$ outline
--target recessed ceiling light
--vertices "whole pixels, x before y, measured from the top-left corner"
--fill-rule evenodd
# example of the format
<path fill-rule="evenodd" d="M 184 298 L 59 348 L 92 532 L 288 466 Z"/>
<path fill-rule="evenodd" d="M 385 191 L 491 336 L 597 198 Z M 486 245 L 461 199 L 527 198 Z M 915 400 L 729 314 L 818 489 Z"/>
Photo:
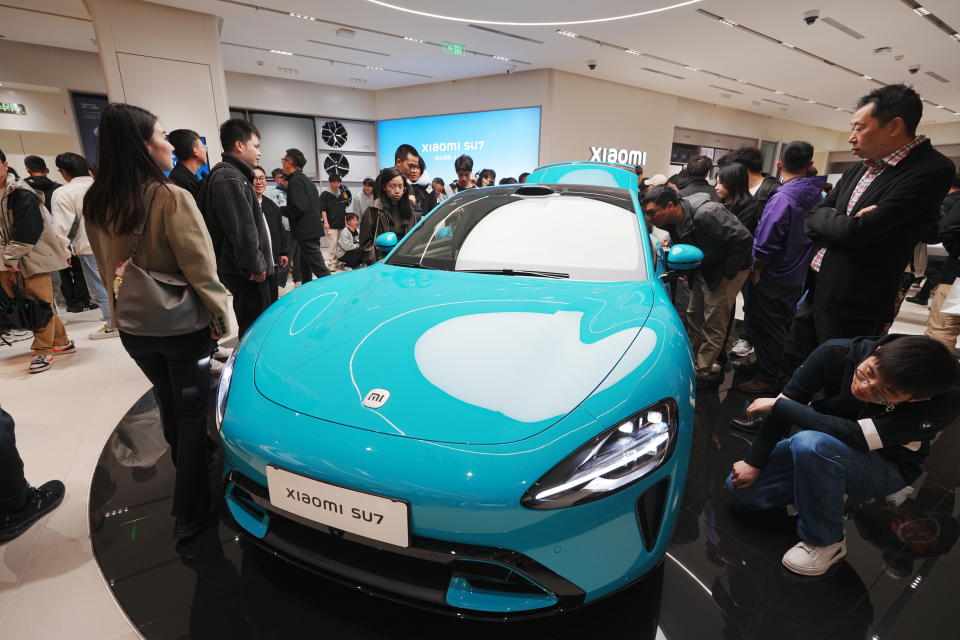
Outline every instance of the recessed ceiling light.
<path fill-rule="evenodd" d="M 378 71 L 382 71 L 383 67 L 374 66 L 370 65 L 366 65 L 366 68 L 370 70 Z"/>
<path fill-rule="evenodd" d="M 272 53 L 281 55 L 290 56 L 295 55 L 291 52 L 281 50 L 271 49 L 270 52 Z"/>
<path fill-rule="evenodd" d="M 775 93 L 778 95 L 785 95 L 785 92 L 784 92 L 780 90 L 776 90 Z"/>
<path fill-rule="evenodd" d="M 795 45 L 785 42 L 781 42 L 780 44 L 785 47 L 789 49 L 794 49 L 796 48 Z"/>
<path fill-rule="evenodd" d="M 423 43 L 425 42 L 421 39 L 413 38 L 412 37 L 404 36 L 404 40 L 413 42 L 418 43 Z"/>
<path fill-rule="evenodd" d="M 813 104 L 817 104 L 817 101 L 810 99 L 812 100 L 807 100 L 808 103 Z"/>
<path fill-rule="evenodd" d="M 369 2 L 388 8 L 425 17 L 468 23 L 490 25 L 523 26 L 554 26 L 603 23 L 635 18 L 671 10 L 698 3 L 702 0 L 689 0 L 671 5 L 634 13 L 603 18 L 541 22 L 498 21 L 459 17 L 426 12 L 396 5 L 380 0 L 366 0 Z"/>
<path fill-rule="evenodd" d="M 685 68 L 689 70 L 698 72 L 702 69 L 696 67 L 687 65 Z"/>
<path fill-rule="evenodd" d="M 579 37 L 577 36 L 579 35 L 575 33 L 570 31 L 559 29 L 557 31 L 558 34 L 568 37 L 575 38 Z"/>
<path fill-rule="evenodd" d="M 738 26 L 738 23 L 730 19 L 726 18 L 721 18 L 719 21 L 720 23 L 731 27 Z"/>
<path fill-rule="evenodd" d="M 633 55 L 637 55 L 638 56 L 643 55 L 642 52 L 630 49 L 626 49 L 625 52 L 626 53 Z"/>
<path fill-rule="evenodd" d="M 914 12 L 918 15 L 922 17 L 928 16 L 931 12 L 927 9 L 921 6 L 917 6 L 919 7 L 914 8 Z"/>
<path fill-rule="evenodd" d="M 310 21 L 315 21 L 318 20 L 314 17 L 291 12 L 290 11 L 289 16 Z"/>
<path fill-rule="evenodd" d="M 861 76 L 864 79 L 869 81 L 874 79 L 870 76 L 865 74 Z"/>
<path fill-rule="evenodd" d="M 511 59 L 507 57 L 496 55 L 495 55 L 491 58 L 498 60 L 507 62 L 511 61 Z"/>
<path fill-rule="evenodd" d="M 941 105 L 938 104 L 936 105 L 937 109 L 941 109 L 942 110 L 946 108 Z"/>

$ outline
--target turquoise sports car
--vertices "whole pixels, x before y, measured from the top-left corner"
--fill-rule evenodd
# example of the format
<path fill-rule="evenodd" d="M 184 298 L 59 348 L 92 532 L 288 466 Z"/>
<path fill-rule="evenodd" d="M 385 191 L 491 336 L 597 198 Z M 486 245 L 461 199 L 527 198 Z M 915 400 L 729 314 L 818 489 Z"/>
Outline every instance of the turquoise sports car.
<path fill-rule="evenodd" d="M 315 281 L 284 296 L 257 320 L 225 367 L 217 392 L 217 419 L 225 451 L 226 499 L 230 514 L 251 539 L 282 558 L 374 594 L 460 615 L 498 618 L 550 614 L 594 601 L 637 581 L 662 561 L 674 528 L 685 483 L 693 424 L 695 383 L 688 339 L 669 298 L 669 279 L 677 270 L 695 268 L 703 254 L 682 244 L 666 255 L 651 238 L 637 200 L 636 175 L 628 168 L 586 162 L 541 167 L 524 184 L 466 190 L 435 207 L 399 244 L 392 233 L 376 238 L 386 257 L 375 265 Z"/>

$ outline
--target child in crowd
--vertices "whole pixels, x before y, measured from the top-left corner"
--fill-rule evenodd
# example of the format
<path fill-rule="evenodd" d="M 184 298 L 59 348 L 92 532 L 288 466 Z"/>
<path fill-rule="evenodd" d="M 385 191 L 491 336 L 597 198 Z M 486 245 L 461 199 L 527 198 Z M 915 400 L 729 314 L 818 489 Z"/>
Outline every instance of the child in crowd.
<path fill-rule="evenodd" d="M 352 269 L 360 265 L 362 258 L 362 253 L 360 247 L 358 226 L 359 222 L 359 218 L 356 214 L 350 213 L 345 217 L 346 229 L 340 235 L 336 252 L 336 258 L 347 267 Z"/>

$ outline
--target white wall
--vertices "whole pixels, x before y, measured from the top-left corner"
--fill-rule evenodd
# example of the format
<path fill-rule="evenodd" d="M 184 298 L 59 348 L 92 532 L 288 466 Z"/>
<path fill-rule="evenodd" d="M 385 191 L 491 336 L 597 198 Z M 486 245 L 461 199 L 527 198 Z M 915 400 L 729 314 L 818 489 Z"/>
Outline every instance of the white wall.
<path fill-rule="evenodd" d="M 51 92 L 33 91 L 0 87 L 0 102 L 24 103 L 27 115 L 0 114 L 0 147 L 4 152 L 10 165 L 22 176 L 26 176 L 23 159 L 27 155 L 36 155 L 43 157 L 51 171 L 51 178 L 57 179 L 54 159 L 59 153 L 80 151 L 72 116 L 68 109 L 66 92 L 59 91 Z"/>
<path fill-rule="evenodd" d="M 226 77 L 228 99 L 231 107 L 301 115 L 305 114 L 364 120 L 376 119 L 374 91 L 349 88 L 241 73 L 227 72 Z"/>

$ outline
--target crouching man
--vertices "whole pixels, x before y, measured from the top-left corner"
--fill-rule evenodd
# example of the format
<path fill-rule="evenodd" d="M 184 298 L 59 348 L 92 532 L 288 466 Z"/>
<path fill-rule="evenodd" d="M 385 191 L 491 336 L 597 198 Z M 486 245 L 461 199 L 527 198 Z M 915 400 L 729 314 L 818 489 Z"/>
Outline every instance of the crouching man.
<path fill-rule="evenodd" d="M 940 343 L 925 336 L 890 335 L 880 338 L 831 339 L 816 349 L 796 372 L 777 398 L 759 398 L 748 407 L 748 417 L 766 417 L 745 459 L 736 462 L 726 484 L 737 506 L 748 509 L 770 509 L 793 503 L 799 515 L 797 533 L 801 541 L 785 553 L 781 562 L 792 572 L 809 576 L 821 575 L 846 556 L 843 516 L 846 495 L 882 498 L 917 480 L 935 435 L 953 422 L 960 412 L 957 359 Z M 794 425 L 802 430 L 783 440 Z"/>

